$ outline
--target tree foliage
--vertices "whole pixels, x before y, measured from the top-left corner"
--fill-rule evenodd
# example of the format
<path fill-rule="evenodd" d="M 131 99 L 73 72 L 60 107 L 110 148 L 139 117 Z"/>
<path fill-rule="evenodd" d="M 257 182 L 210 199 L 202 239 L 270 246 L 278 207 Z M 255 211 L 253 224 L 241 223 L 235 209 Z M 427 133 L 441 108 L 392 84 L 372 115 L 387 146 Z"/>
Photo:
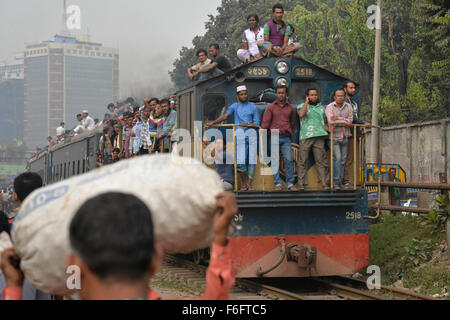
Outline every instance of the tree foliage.
<path fill-rule="evenodd" d="M 277 2 L 282 3 L 286 10 L 285 20 L 295 26 L 296 34 L 302 45 L 299 55 L 309 61 L 318 65 L 327 65 L 328 69 L 341 75 L 356 80 L 360 85 L 360 99 L 363 117 L 367 120 L 371 118 L 375 32 L 367 27 L 367 7 L 373 4 L 374 0 L 293 0 L 275 1 L 223 0 L 216 16 L 211 15 L 206 23 L 206 34 L 193 39 L 191 48 L 183 47 L 180 52 L 180 56 L 174 63 L 174 68 L 170 73 L 174 85 L 179 89 L 189 85 L 186 70 L 196 62 L 195 52 L 201 48 L 206 49 L 210 43 L 217 43 L 221 46 L 222 52 L 234 64 L 239 63 L 235 53 L 241 46 L 241 34 L 247 27 L 246 18 L 248 14 L 259 14 L 261 26 L 271 18 L 271 7 Z M 450 33 L 449 0 L 384 0 L 382 11 L 383 34 L 382 55 L 382 74 L 380 112 L 380 120 L 383 125 L 397 124 L 407 122 L 423 121 L 450 116 L 450 109 L 448 95 L 448 86 L 450 82 L 449 37 Z"/>

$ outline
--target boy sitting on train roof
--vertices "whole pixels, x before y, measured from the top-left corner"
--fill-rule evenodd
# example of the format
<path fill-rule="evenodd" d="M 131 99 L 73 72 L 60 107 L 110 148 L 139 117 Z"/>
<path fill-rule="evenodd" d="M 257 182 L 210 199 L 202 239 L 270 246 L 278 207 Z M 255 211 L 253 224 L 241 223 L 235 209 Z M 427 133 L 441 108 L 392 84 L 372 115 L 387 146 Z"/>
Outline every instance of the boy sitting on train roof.
<path fill-rule="evenodd" d="M 207 124 L 206 129 L 227 120 L 230 116 L 234 116 L 234 120 L 233 123 L 240 126 L 236 128 L 237 162 L 238 171 L 246 175 L 244 186 L 241 190 L 244 191 L 252 191 L 254 190 L 252 186 L 257 160 L 257 141 L 258 133 L 256 129 L 248 126 L 259 126 L 261 122 L 259 112 L 255 104 L 248 101 L 248 92 L 246 86 L 239 86 L 237 89 L 237 102 L 230 106 L 226 113 L 221 117 Z"/>
<path fill-rule="evenodd" d="M 237 55 L 240 60 L 244 63 L 252 62 L 262 58 L 258 45 L 258 41 L 264 41 L 264 28 L 260 27 L 259 22 L 259 18 L 257 14 L 252 14 L 247 17 L 247 21 L 249 28 L 244 31 L 242 41 L 243 47 L 237 51 Z"/>
<path fill-rule="evenodd" d="M 290 42 L 290 38 L 293 36 L 294 30 L 292 25 L 288 24 L 283 21 L 284 9 L 280 3 L 273 6 L 273 19 L 266 23 L 264 27 L 264 41 L 259 41 L 259 45 L 262 51 L 276 57 L 287 57 L 291 56 L 300 49 L 300 44 L 297 42 Z"/>

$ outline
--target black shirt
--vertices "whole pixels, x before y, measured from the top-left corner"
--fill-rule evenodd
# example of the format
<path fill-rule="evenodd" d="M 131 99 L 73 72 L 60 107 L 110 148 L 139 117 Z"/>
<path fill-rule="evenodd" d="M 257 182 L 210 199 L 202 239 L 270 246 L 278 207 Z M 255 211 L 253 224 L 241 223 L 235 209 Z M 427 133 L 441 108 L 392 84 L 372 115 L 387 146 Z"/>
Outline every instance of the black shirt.
<path fill-rule="evenodd" d="M 218 63 L 218 64 L 217 68 L 224 72 L 227 72 L 231 70 L 232 68 L 230 63 L 228 59 L 223 56 L 218 56 L 212 59 L 212 63 Z"/>

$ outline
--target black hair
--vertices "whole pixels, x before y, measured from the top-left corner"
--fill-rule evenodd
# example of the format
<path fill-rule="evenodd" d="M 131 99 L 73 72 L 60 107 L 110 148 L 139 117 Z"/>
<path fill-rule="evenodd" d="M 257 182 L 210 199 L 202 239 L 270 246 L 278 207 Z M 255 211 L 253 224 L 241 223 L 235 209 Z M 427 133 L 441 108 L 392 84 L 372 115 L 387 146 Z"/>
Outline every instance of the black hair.
<path fill-rule="evenodd" d="M 248 14 L 247 21 L 251 18 L 253 18 L 251 17 L 255 18 L 256 22 L 259 23 L 260 19 L 259 21 L 259 16 L 256 14 L 250 14 L 249 16 Z"/>
<path fill-rule="evenodd" d="M 279 86 L 276 88 L 276 92 L 280 89 L 286 89 L 286 93 L 289 94 L 289 90 L 287 86 Z"/>
<path fill-rule="evenodd" d="M 169 104 L 170 106 L 170 103 L 168 99 L 164 98 L 165 99 L 161 99 L 160 102 L 161 105 L 165 103 Z"/>
<path fill-rule="evenodd" d="M 215 43 L 214 44 L 210 44 L 209 47 L 209 48 L 213 47 L 218 50 L 220 50 L 220 48 L 219 44 Z"/>
<path fill-rule="evenodd" d="M 3 232 L 10 234 L 11 226 L 9 222 L 9 218 L 8 217 L 4 212 L 0 210 L 0 234 Z"/>
<path fill-rule="evenodd" d="M 348 85 L 351 83 L 355 85 L 356 88 L 357 84 L 353 81 L 349 80 L 344 83 L 344 88 L 348 88 Z"/>
<path fill-rule="evenodd" d="M 274 13 L 276 9 L 281 9 L 283 13 L 284 11 L 284 7 L 279 3 L 278 3 L 274 5 L 272 9 L 273 14 Z"/>
<path fill-rule="evenodd" d="M 66 124 L 63 122 L 60 123 L 61 126 Z"/>
<path fill-rule="evenodd" d="M 208 54 L 206 50 L 204 49 L 199 49 L 196 53 L 197 58 L 198 57 L 200 53 L 204 53 L 207 57 Z"/>
<path fill-rule="evenodd" d="M 77 114 L 76 117 L 78 118 L 83 116 L 81 114 Z"/>
<path fill-rule="evenodd" d="M 160 104 L 160 102 L 158 98 L 151 98 L 148 103 L 150 104 L 152 101 L 156 101 L 157 104 Z"/>
<path fill-rule="evenodd" d="M 317 91 L 317 93 L 319 93 L 318 89 L 314 88 L 308 88 L 305 93 L 306 97 L 310 95 L 308 94 L 312 91 Z"/>
<path fill-rule="evenodd" d="M 135 102 L 134 98 L 130 97 L 128 98 L 127 98 L 125 102 L 129 104 L 134 104 Z"/>
<path fill-rule="evenodd" d="M 111 103 L 107 106 L 107 110 L 108 109 L 111 107 L 115 108 L 115 105 L 112 103 Z"/>
<path fill-rule="evenodd" d="M 345 96 L 345 90 L 342 86 L 342 88 L 336 89 L 333 94 L 332 97 L 335 98 L 337 92 L 339 91 L 343 91 Z"/>
<path fill-rule="evenodd" d="M 119 153 L 120 153 L 120 149 L 118 148 L 114 148 L 116 149 L 113 149 L 112 153 L 116 153 L 114 152 Z"/>
<path fill-rule="evenodd" d="M 31 193 L 37 189 L 41 188 L 43 184 L 42 178 L 37 173 L 31 172 L 27 172 L 22 174 L 15 178 L 14 183 L 14 190 L 18 197 L 22 203 Z"/>
<path fill-rule="evenodd" d="M 100 195 L 85 202 L 77 212 L 71 222 L 69 230 L 70 243 L 74 251 L 83 261 L 92 272 L 103 281 L 117 281 L 136 282 L 141 280 L 148 272 L 155 250 L 153 224 L 150 210 L 143 202 L 134 196 L 121 193 L 109 193 Z"/>

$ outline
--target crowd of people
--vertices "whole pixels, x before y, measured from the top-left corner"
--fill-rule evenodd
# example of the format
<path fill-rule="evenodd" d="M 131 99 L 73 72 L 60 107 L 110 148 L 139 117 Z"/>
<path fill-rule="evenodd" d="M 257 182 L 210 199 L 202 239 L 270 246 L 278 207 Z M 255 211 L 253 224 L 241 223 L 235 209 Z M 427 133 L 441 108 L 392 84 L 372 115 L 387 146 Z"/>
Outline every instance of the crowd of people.
<path fill-rule="evenodd" d="M 174 96 L 162 99 L 154 98 L 144 100 L 145 105 L 141 107 L 136 106 L 127 110 L 121 114 L 116 112 L 104 115 L 106 116 L 102 123 L 103 127 L 103 133 L 99 143 L 99 149 L 97 155 L 97 167 L 117 162 L 123 159 L 129 159 L 140 155 L 169 152 L 172 143 L 176 141 L 176 136 L 177 114 Z M 107 107 L 112 110 L 113 104 Z"/>
<path fill-rule="evenodd" d="M 177 114 L 174 96 L 169 98 L 157 99 L 159 98 L 144 99 L 144 106 L 139 106 L 133 98 L 128 98 L 125 103 L 109 104 L 103 120 L 95 119 L 89 116 L 89 111 L 85 110 L 80 114 L 76 115 L 79 124 L 71 130 L 66 130 L 64 121 L 56 130 L 56 141 L 49 135 L 47 147 L 43 148 L 38 147 L 31 157 L 33 159 L 54 146 L 65 142 L 69 139 L 98 128 L 103 127 L 103 134 L 99 142 L 99 148 L 97 152 L 97 167 L 144 154 L 151 154 L 161 152 L 168 152 L 172 144 L 176 139 L 175 133 L 177 121 Z"/>
<path fill-rule="evenodd" d="M 237 55 L 240 61 L 244 64 L 258 60 L 264 57 L 279 57 L 283 58 L 290 57 L 300 49 L 300 44 L 295 38 L 295 30 L 293 26 L 283 20 L 284 14 L 284 7 L 280 4 L 275 4 L 272 9 L 273 12 L 271 20 L 261 27 L 258 15 L 252 14 L 247 17 L 247 21 L 249 28 L 244 31 L 242 38 L 242 48 L 238 50 Z M 198 63 L 187 70 L 189 79 L 193 81 L 203 81 L 218 76 L 231 70 L 232 68 L 230 61 L 224 56 L 220 54 L 220 46 L 217 44 L 210 44 L 209 51 L 210 58 L 208 58 L 208 53 L 205 49 L 201 49 L 196 52 Z"/>
<path fill-rule="evenodd" d="M 253 103 L 249 102 L 248 91 L 245 85 L 237 87 L 237 102 L 230 106 L 224 115 L 213 121 L 206 124 L 206 128 L 210 128 L 227 120 L 232 116 L 233 124 L 238 125 L 236 132 L 236 158 L 238 171 L 244 175 L 244 181 L 241 191 L 252 191 L 255 169 L 257 162 L 258 128 L 267 129 L 273 137 L 276 133 L 279 137 L 278 145 L 283 157 L 286 169 L 286 183 L 289 191 L 305 191 L 308 158 L 312 150 L 315 161 L 324 190 L 330 190 L 330 172 L 326 144 L 330 144 L 330 134 L 333 133 L 333 178 L 335 190 L 352 188 L 350 177 L 350 171 L 354 158 L 353 138 L 354 131 L 350 129 L 357 125 L 362 125 L 367 128 L 371 128 L 371 124 L 360 119 L 358 113 L 358 106 L 354 98 L 356 91 L 356 84 L 349 80 L 343 88 L 336 90 L 333 94 L 333 102 L 326 107 L 320 102 L 318 89 L 314 88 L 307 89 L 305 96 L 305 102 L 295 107 L 288 100 L 288 87 L 277 87 L 276 92 L 276 100 L 266 108 L 262 120 L 257 108 Z M 217 152 L 217 145 L 214 157 L 217 169 L 228 191 L 235 187 L 233 161 L 224 161 L 228 156 L 224 147 L 225 143 L 221 139 L 218 144 L 220 150 L 225 150 Z M 299 158 L 297 162 L 298 176 L 298 182 L 295 186 L 294 165 L 292 147 L 294 135 L 297 129 L 297 114 L 301 123 L 299 139 L 300 143 Z M 272 163 L 275 187 L 278 191 L 282 190 L 282 183 L 280 175 L 280 166 Z M 361 134 L 364 130 L 358 129 L 357 134 Z"/>

